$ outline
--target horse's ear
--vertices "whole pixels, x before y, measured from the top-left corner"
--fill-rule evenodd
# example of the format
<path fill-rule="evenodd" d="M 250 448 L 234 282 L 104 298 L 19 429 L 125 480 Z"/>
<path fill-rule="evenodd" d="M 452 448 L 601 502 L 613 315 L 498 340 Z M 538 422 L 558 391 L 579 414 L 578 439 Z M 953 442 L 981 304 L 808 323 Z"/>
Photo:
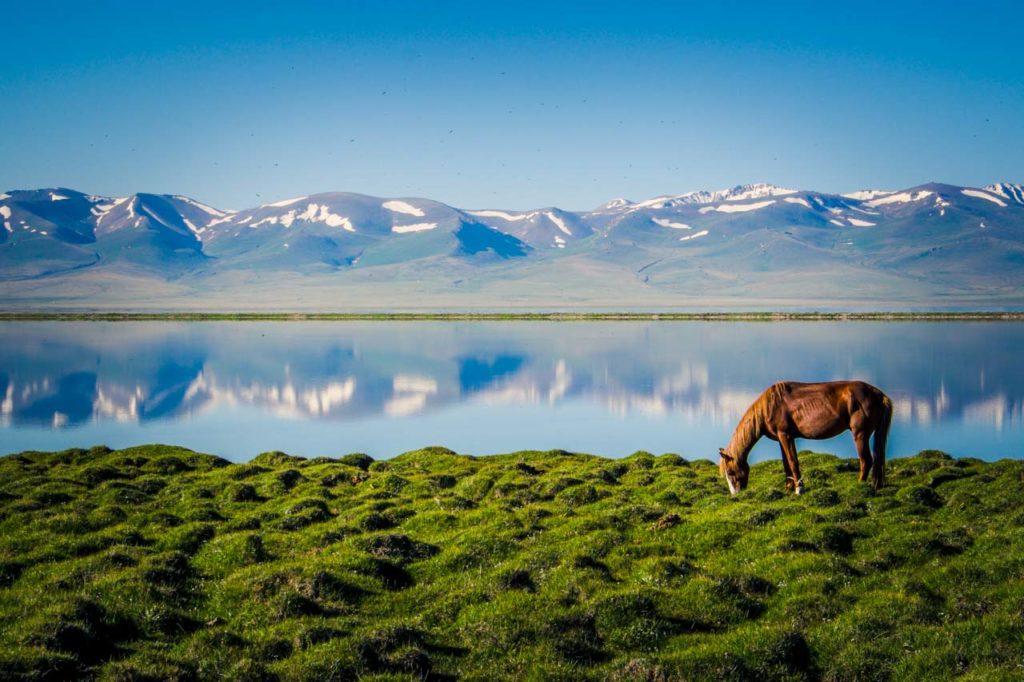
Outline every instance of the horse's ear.
<path fill-rule="evenodd" d="M 732 461 L 733 457 L 726 452 L 724 448 L 720 448 L 719 450 L 720 456 L 724 459 L 728 461 Z"/>

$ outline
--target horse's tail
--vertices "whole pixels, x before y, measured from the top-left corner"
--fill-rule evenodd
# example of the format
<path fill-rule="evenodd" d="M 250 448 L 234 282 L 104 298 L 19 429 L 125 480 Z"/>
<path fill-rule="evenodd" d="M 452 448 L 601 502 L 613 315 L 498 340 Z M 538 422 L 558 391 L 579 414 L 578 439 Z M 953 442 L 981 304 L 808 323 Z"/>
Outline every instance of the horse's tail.
<path fill-rule="evenodd" d="M 879 489 L 885 485 L 886 448 L 888 433 L 890 429 L 893 411 L 893 404 L 890 398 L 883 394 L 882 399 L 882 413 L 880 421 L 874 435 L 873 444 L 873 466 L 872 471 L 874 488 Z"/>

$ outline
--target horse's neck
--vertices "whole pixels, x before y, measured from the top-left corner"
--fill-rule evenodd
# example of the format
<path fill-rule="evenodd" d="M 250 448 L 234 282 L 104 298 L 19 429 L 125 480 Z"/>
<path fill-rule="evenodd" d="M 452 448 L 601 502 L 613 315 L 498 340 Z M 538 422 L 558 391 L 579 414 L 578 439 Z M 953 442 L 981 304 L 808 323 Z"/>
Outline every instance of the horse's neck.
<path fill-rule="evenodd" d="M 727 450 L 732 456 L 741 461 L 746 461 L 750 451 L 764 433 L 764 425 L 763 420 L 759 415 L 751 414 L 744 417 L 737 426 L 729 443 Z"/>

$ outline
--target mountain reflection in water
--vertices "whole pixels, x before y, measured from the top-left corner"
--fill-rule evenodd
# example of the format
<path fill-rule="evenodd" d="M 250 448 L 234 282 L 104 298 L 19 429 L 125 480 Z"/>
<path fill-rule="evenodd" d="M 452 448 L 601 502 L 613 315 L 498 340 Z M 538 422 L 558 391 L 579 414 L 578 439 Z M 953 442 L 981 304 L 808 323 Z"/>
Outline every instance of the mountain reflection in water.
<path fill-rule="evenodd" d="M 710 456 L 757 394 L 772 381 L 860 378 L 886 389 L 896 403 L 898 455 L 929 447 L 986 457 L 1020 456 L 1024 421 L 1024 370 L 1015 357 L 1024 345 L 1024 325 L 1019 323 L 837 322 L 340 322 L 0 322 L 0 451 L 90 445 L 89 437 L 118 447 L 153 438 L 217 452 L 216 444 L 236 444 L 221 453 L 239 460 L 274 447 L 302 454 L 343 454 L 356 445 L 377 457 L 398 454 L 387 448 L 473 442 L 481 453 L 557 447 L 621 456 L 637 449 L 665 449 L 689 456 Z M 853 451 L 839 439 L 821 449 L 844 453 Z M 773 457 L 771 447 L 756 452 Z M 290 442 L 275 440 L 287 431 Z"/>

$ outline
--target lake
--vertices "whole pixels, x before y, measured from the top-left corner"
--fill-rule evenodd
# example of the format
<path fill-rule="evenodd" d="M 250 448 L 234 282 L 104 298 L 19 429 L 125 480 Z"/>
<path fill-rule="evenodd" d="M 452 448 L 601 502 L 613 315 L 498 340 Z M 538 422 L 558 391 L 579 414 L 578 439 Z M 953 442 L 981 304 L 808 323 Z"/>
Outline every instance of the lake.
<path fill-rule="evenodd" d="M 0 453 L 108 445 L 115 448 L 154 442 L 177 444 L 242 462 L 267 449 L 311 456 L 365 452 L 380 459 L 429 445 L 442 445 L 465 454 L 492 454 L 527 449 L 563 449 L 620 458 L 638 450 L 714 459 L 746 407 L 768 385 L 778 380 L 818 381 L 857 377 L 881 387 L 897 406 L 888 451 L 893 458 L 931 448 L 987 460 L 1024 456 L 1024 322 L 671 322 L 667 321 L 489 322 L 412 321 L 390 322 L 0 322 Z M 826 442 L 798 441 L 798 447 L 856 456 L 849 433 Z M 778 445 L 764 439 L 752 453 L 753 460 L 778 457 Z"/>

